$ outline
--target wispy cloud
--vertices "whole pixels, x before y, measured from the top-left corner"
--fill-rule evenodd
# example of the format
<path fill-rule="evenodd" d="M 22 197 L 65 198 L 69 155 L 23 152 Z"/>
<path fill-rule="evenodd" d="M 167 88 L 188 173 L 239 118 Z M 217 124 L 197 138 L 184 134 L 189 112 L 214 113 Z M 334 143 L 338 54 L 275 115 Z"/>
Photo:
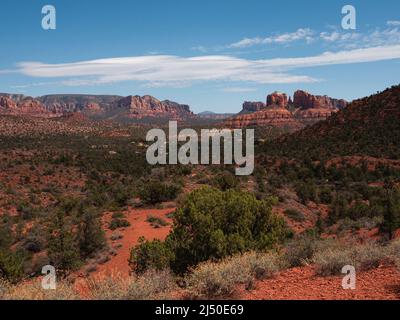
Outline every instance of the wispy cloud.
<path fill-rule="evenodd" d="M 391 26 L 384 29 L 376 28 L 365 33 L 355 32 L 350 32 L 339 29 L 329 32 L 320 32 L 320 39 L 326 43 L 333 45 L 336 47 L 347 48 L 347 49 L 356 48 L 364 48 L 376 46 L 386 46 L 391 45 L 400 44 L 400 31 L 399 27 L 395 26 L 394 21 L 392 21 L 392 24 L 387 24 Z"/>
<path fill-rule="evenodd" d="M 308 43 L 323 44 L 337 48 L 348 49 L 364 48 L 376 46 L 384 46 L 400 44 L 400 21 L 394 20 L 386 21 L 386 26 L 383 28 L 375 28 L 363 32 L 359 31 L 348 31 L 338 27 L 332 26 L 326 31 L 318 32 L 309 28 L 300 28 L 293 32 L 289 32 L 272 35 L 264 37 L 247 37 L 233 43 L 226 45 L 222 45 L 211 47 L 200 46 L 192 47 L 192 50 L 198 51 L 203 53 L 210 52 L 218 52 L 230 50 L 235 50 L 264 45 L 284 46 L 297 44 L 303 42 Z"/>
<path fill-rule="evenodd" d="M 390 26 L 400 26 L 400 21 L 396 20 L 389 20 L 388 22 L 387 20 L 387 25 Z"/>
<path fill-rule="evenodd" d="M 275 43 L 280 44 L 285 44 L 296 41 L 303 40 L 309 42 L 313 40 L 313 36 L 314 32 L 308 28 L 301 28 L 291 33 L 285 33 L 267 37 L 261 38 L 262 37 L 249 38 L 245 38 L 237 42 L 231 44 L 226 47 L 231 48 L 243 48 L 261 44 L 271 44 Z"/>
<path fill-rule="evenodd" d="M 263 84 L 292 83 L 300 83 L 315 82 L 320 80 L 306 75 L 293 74 L 294 69 L 332 65 L 373 62 L 400 58 L 400 44 L 392 46 L 380 46 L 335 52 L 326 52 L 320 55 L 305 57 L 281 58 L 258 60 L 242 59 L 231 56 L 211 55 L 192 57 L 186 57 L 159 55 L 101 59 L 77 62 L 73 63 L 49 64 L 38 62 L 23 62 L 18 64 L 17 72 L 28 76 L 42 78 L 59 78 L 64 85 L 80 86 L 85 85 L 95 85 L 126 81 L 138 81 L 147 86 L 169 87 L 174 86 L 180 87 L 187 86 L 199 81 L 225 81 L 232 82 L 243 81 Z"/>

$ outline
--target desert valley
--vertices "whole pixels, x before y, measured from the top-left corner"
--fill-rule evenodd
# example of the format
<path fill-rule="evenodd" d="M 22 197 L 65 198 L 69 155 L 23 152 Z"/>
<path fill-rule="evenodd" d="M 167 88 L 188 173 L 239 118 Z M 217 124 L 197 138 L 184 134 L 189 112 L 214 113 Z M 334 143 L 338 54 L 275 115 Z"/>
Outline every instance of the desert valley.
<path fill-rule="evenodd" d="M 0 299 L 7 299 L 284 299 L 400 299 L 400 86 L 396 85 L 381 92 L 352 101 L 313 94 L 302 90 L 295 91 L 292 96 L 279 92 L 269 93 L 263 102 L 244 102 L 242 110 L 236 114 L 206 112 L 195 115 L 188 105 L 167 100 L 161 101 L 151 96 L 85 95 L 51 95 L 35 97 L 6 93 L 0 95 Z M 252 175 L 235 176 L 236 165 L 150 165 L 146 160 L 146 134 L 152 127 L 168 128 L 168 121 L 177 121 L 179 128 L 255 129 L 255 167 Z M 43 290 L 41 286 L 43 278 L 42 267 L 50 264 L 57 269 L 57 290 Z M 348 291 L 342 288 L 342 268 L 347 265 L 354 266 L 357 273 L 357 289 Z"/>

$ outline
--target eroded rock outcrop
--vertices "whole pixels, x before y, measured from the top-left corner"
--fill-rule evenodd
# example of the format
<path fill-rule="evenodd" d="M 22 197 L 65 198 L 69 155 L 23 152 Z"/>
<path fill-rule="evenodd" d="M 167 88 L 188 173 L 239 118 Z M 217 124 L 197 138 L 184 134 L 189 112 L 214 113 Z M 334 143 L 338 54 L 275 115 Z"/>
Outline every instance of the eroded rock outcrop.
<path fill-rule="evenodd" d="M 266 109 L 262 110 L 249 114 L 244 114 L 236 116 L 226 120 L 224 123 L 227 127 L 234 128 L 238 128 L 250 126 L 276 126 L 281 127 L 288 126 L 294 128 L 301 128 L 302 126 L 300 122 L 296 119 L 290 111 L 284 108 L 274 108 L 270 109 Z"/>
<path fill-rule="evenodd" d="M 336 109 L 341 109 L 346 107 L 347 103 L 344 99 L 336 99 L 326 96 L 313 95 L 305 91 L 297 90 L 294 94 L 293 104 L 297 107 L 304 109 L 313 109 L 311 108 L 317 109 L 321 108 Z"/>
<path fill-rule="evenodd" d="M 44 105 L 39 101 L 33 98 L 29 97 L 24 97 L 20 99 L 16 99 L 16 102 L 13 98 L 13 95 L 4 95 L 0 97 L 0 113 L 8 115 L 26 115 L 36 117 L 53 117 L 54 113 L 48 111 Z"/>
<path fill-rule="evenodd" d="M 243 110 L 236 116 L 225 121 L 226 126 L 235 128 L 249 126 L 261 126 L 265 125 L 280 126 L 293 126 L 298 128 L 307 124 L 319 121 L 324 120 L 341 109 L 347 107 L 347 101 L 340 99 L 336 99 L 325 96 L 314 95 L 301 90 L 294 92 L 293 100 L 284 93 L 277 92 L 267 95 L 266 104 L 259 102 L 245 102 L 243 105 Z"/>
<path fill-rule="evenodd" d="M 288 98 L 286 94 L 285 93 L 275 92 L 267 96 L 267 100 L 266 103 L 267 107 L 273 107 L 282 108 L 286 108 L 288 104 Z"/>
<path fill-rule="evenodd" d="M 145 117 L 168 117 L 172 118 L 177 119 L 192 117 L 193 115 L 188 105 L 183 105 L 169 100 L 161 101 L 151 96 L 147 95 L 142 97 L 138 96 L 129 96 L 120 100 L 118 106 L 121 108 L 127 109 L 129 112 L 129 117 L 139 119 Z"/>

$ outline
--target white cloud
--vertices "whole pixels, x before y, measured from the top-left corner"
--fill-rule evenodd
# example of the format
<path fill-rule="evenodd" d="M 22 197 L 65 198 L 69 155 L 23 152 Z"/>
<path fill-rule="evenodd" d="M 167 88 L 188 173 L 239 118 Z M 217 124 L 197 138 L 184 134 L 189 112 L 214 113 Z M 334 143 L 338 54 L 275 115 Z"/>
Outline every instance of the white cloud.
<path fill-rule="evenodd" d="M 309 42 L 313 40 L 313 36 L 314 32 L 308 28 L 300 28 L 294 32 L 290 33 L 285 33 L 269 37 L 261 38 L 262 37 L 249 38 L 245 38 L 237 42 L 231 44 L 226 47 L 230 48 L 243 48 L 261 44 L 270 44 L 274 43 L 279 44 L 285 44 L 296 41 L 303 40 Z"/>
<path fill-rule="evenodd" d="M 263 84 L 274 83 L 303 83 L 320 81 L 307 75 L 298 75 L 290 72 L 295 69 L 322 66 L 380 61 L 400 58 L 400 45 L 393 45 L 341 51 L 337 52 L 328 52 L 315 56 L 291 58 L 280 58 L 260 60 L 252 60 L 220 55 L 197 56 L 188 58 L 184 57 L 159 55 L 101 59 L 71 63 L 49 64 L 38 62 L 23 62 L 18 64 L 18 72 L 28 76 L 42 78 L 61 78 L 62 85 L 95 85 L 125 81 L 138 81 L 147 86 L 169 87 L 174 86 L 179 87 L 186 86 L 198 81 L 243 81 Z"/>
<path fill-rule="evenodd" d="M 387 21 L 387 25 L 386 29 L 378 28 L 364 32 L 352 31 L 350 32 L 334 26 L 329 27 L 330 31 L 317 32 L 309 28 L 300 28 L 294 32 L 290 32 L 267 37 L 247 37 L 239 41 L 230 44 L 226 46 L 221 46 L 209 49 L 203 46 L 196 47 L 198 51 L 205 52 L 209 50 L 214 51 L 220 51 L 226 49 L 236 49 L 247 48 L 259 45 L 266 45 L 270 44 L 281 45 L 287 45 L 294 42 L 303 41 L 307 43 L 317 42 L 317 41 L 331 45 L 337 48 L 344 48 L 348 49 L 363 48 L 377 46 L 384 46 L 396 44 L 400 44 L 400 21 Z"/>
<path fill-rule="evenodd" d="M 295 76 L 273 71 L 265 68 L 257 61 L 242 59 L 229 56 L 203 56 L 187 58 L 172 56 L 140 56 L 136 57 L 112 58 L 61 64 L 46 64 L 38 62 L 25 62 L 18 64 L 19 70 L 22 74 L 34 77 L 50 78 L 67 77 L 91 77 L 87 79 L 74 79 L 70 81 L 78 85 L 107 83 L 125 81 L 140 81 L 145 82 L 149 85 L 164 86 L 170 86 L 175 83 L 217 80 L 239 81 L 248 80 L 263 83 L 277 83 L 310 82 L 315 80 L 306 76 Z"/>
<path fill-rule="evenodd" d="M 390 26 L 400 26 L 400 21 L 394 20 L 389 20 L 391 21 L 387 21 L 387 25 Z"/>
<path fill-rule="evenodd" d="M 338 29 L 331 32 L 321 32 L 319 36 L 321 40 L 325 42 L 333 45 L 337 48 L 338 47 L 350 49 L 355 48 L 364 48 L 376 46 L 386 46 L 391 45 L 400 44 L 400 31 L 398 27 L 396 27 L 395 21 L 392 21 L 389 27 L 385 29 L 377 28 L 366 33 L 352 32 L 345 31 Z"/>

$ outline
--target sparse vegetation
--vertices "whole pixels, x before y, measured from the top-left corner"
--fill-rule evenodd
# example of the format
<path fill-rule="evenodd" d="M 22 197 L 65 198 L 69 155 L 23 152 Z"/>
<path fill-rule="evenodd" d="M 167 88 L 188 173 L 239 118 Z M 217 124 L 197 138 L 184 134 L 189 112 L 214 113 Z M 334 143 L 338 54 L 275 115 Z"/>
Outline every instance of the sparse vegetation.
<path fill-rule="evenodd" d="M 158 228 L 167 226 L 168 224 L 169 223 L 160 217 L 157 217 L 153 215 L 149 215 L 146 221 L 150 223 L 154 228 Z"/>

